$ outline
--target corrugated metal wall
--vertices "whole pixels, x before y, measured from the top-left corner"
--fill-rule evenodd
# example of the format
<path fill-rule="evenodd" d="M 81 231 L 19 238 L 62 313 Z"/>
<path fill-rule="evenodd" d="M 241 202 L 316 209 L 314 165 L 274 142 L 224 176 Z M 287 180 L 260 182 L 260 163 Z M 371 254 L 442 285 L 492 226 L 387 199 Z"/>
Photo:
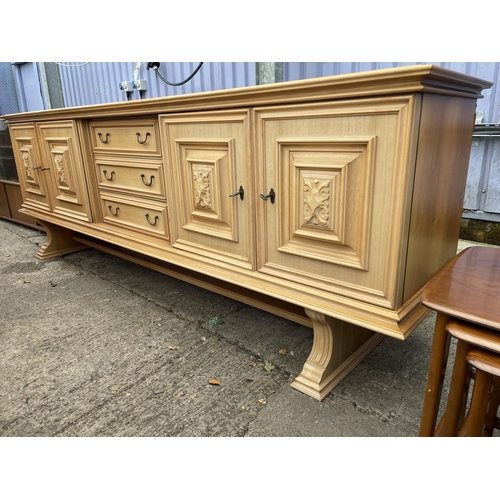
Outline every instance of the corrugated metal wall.
<path fill-rule="evenodd" d="M 500 62 L 422 62 L 292 62 L 284 63 L 283 74 L 286 81 L 340 74 L 381 69 L 418 64 L 434 64 L 455 71 L 494 82 L 492 89 L 483 91 L 484 98 L 478 101 L 477 110 L 485 113 L 483 123 L 500 123 Z M 470 159 L 468 178 L 464 203 L 464 208 L 468 210 L 495 213 L 500 213 L 500 137 L 474 138 Z"/>
<path fill-rule="evenodd" d="M 153 70 L 147 70 L 145 62 L 140 63 L 138 79 L 145 79 L 147 83 L 147 91 L 141 94 L 137 90 L 128 95 L 119 89 L 119 83 L 123 81 L 132 81 L 134 78 L 135 62 L 96 62 L 82 63 L 60 62 L 59 64 L 65 107 L 132 100 L 215 90 L 225 89 L 255 85 L 255 62 L 205 62 L 197 74 L 188 82 L 181 86 L 171 86 L 164 83 L 158 78 Z M 158 72 L 167 80 L 174 83 L 180 82 L 189 77 L 199 64 L 198 62 L 161 62 Z"/>
<path fill-rule="evenodd" d="M 119 82 L 133 80 L 135 67 L 133 62 L 91 62 L 87 63 L 58 63 L 64 106 L 68 107 L 139 99 L 251 86 L 256 84 L 255 62 L 205 62 L 193 79 L 184 85 L 176 87 L 168 85 L 157 78 L 153 70 L 146 70 L 146 62 L 140 63 L 138 78 L 147 80 L 147 91 L 141 94 L 137 90 L 128 95 L 119 89 Z M 478 101 L 478 111 L 485 111 L 483 123 L 500 123 L 500 62 L 419 62 L 283 62 L 283 79 L 286 81 L 419 64 L 433 64 L 494 82 L 493 88 L 483 92 L 484 98 Z M 500 214 L 500 137 L 474 139 L 470 158 L 469 173 L 464 203 L 467 210 Z M 160 74 L 169 81 L 178 82 L 187 78 L 197 68 L 198 62 L 162 62 L 159 69 Z M 25 84 L 21 103 L 27 100 L 31 93 L 40 95 L 40 83 L 36 82 L 31 91 Z M 36 68 L 36 63 L 28 63 L 18 70 L 17 85 L 27 76 L 21 73 Z"/>

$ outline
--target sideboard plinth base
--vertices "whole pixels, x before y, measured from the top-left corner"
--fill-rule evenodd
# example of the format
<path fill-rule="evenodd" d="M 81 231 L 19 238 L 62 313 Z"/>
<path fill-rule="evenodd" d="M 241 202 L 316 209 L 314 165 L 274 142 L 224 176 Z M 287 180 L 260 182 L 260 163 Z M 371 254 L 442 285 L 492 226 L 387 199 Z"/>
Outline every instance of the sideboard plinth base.
<path fill-rule="evenodd" d="M 74 232 L 61 226 L 37 219 L 37 221 L 45 230 L 47 237 L 46 241 L 42 246 L 36 255 L 37 259 L 44 260 L 63 255 L 86 249 L 87 246 L 77 242 L 73 238 Z"/>
<path fill-rule="evenodd" d="M 290 386 L 320 401 L 322 400 L 383 340 L 384 336 L 370 330 L 306 309 L 305 311 L 312 321 L 314 334 L 313 347 L 300 375 L 295 380 Z"/>

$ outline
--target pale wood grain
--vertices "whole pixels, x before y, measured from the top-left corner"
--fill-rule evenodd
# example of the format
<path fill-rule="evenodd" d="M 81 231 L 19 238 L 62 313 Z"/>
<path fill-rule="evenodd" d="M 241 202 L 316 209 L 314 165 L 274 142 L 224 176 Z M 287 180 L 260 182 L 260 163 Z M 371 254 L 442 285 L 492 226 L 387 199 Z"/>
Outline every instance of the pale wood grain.
<path fill-rule="evenodd" d="M 84 242 L 159 270 L 163 265 L 172 275 L 306 324 L 314 324 L 313 352 L 295 386 L 321 400 L 381 339 L 375 332 L 404 340 L 430 311 L 420 303 L 421 289 L 438 267 L 451 257 L 461 210 L 458 203 L 465 181 L 464 158 L 470 145 L 471 115 L 475 101 L 491 83 L 428 65 L 229 90 L 12 115 L 8 118 L 23 197 L 22 212 L 45 222 L 49 245 L 40 253 L 43 258 L 74 249 L 75 241 Z M 53 164 L 59 153 L 64 155 L 66 190 Z M 313 321 L 296 311 L 307 308 Z M 273 188 L 275 203 L 269 198 Z"/>

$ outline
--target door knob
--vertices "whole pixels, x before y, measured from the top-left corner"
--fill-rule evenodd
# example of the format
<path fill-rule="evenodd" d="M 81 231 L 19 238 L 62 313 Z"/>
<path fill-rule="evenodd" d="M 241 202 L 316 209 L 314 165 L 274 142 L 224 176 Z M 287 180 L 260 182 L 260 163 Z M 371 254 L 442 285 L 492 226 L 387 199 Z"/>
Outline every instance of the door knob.
<path fill-rule="evenodd" d="M 245 199 L 244 198 L 244 190 L 242 186 L 240 186 L 239 190 L 237 192 L 230 195 L 229 196 L 229 197 L 233 197 L 239 195 L 241 200 Z"/>
<path fill-rule="evenodd" d="M 275 201 L 275 192 L 273 188 L 271 188 L 268 195 L 260 194 L 260 198 L 265 201 L 266 201 L 270 200 L 273 205 Z"/>

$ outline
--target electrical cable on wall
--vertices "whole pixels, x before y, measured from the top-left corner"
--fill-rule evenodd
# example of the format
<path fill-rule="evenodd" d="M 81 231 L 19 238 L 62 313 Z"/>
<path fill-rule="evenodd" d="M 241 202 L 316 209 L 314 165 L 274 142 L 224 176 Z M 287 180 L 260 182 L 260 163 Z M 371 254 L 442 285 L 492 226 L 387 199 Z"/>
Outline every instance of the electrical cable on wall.
<path fill-rule="evenodd" d="M 158 78 L 159 78 L 165 83 L 172 86 L 178 86 L 183 85 L 192 79 L 197 73 L 200 70 L 201 66 L 205 63 L 201 62 L 199 64 L 192 74 L 186 79 L 181 82 L 175 83 L 170 82 L 167 80 L 159 73 L 158 68 L 160 67 L 160 63 L 158 62 L 148 62 L 146 66 L 146 70 L 152 69 L 154 70 Z"/>

